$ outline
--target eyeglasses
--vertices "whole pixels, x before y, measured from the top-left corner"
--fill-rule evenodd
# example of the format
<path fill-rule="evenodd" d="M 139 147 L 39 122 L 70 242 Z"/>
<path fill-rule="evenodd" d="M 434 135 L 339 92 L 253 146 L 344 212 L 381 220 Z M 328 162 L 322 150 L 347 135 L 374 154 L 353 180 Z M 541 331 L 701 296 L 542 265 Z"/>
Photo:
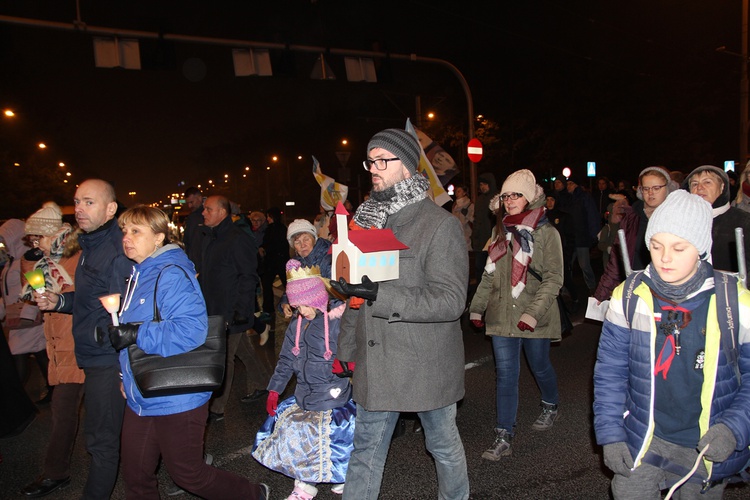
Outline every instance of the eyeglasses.
<path fill-rule="evenodd" d="M 388 165 L 388 162 L 393 161 L 399 161 L 400 159 L 396 157 L 392 158 L 384 159 L 372 159 L 374 160 L 367 159 L 363 161 L 363 166 L 365 170 L 369 172 L 373 165 L 377 170 L 381 171 L 386 169 Z"/>
<path fill-rule="evenodd" d="M 523 195 L 522 193 L 507 193 L 509 194 L 504 194 L 500 195 L 500 198 L 503 202 L 509 199 L 512 200 L 516 200 L 524 196 Z"/>
<path fill-rule="evenodd" d="M 640 186 L 640 190 L 644 193 L 648 194 L 652 192 L 656 194 L 660 192 L 662 188 L 666 187 L 666 183 L 665 185 L 646 187 Z"/>

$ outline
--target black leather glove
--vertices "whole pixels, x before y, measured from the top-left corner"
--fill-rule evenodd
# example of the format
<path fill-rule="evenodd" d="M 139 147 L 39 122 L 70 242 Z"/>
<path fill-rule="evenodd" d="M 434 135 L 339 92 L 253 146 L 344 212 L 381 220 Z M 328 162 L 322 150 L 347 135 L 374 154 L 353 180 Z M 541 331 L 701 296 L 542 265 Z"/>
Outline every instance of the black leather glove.
<path fill-rule="evenodd" d="M 138 324 L 127 323 L 117 326 L 109 325 L 109 334 L 110 342 L 117 352 L 133 344 L 135 344 L 137 339 L 139 326 Z"/>
<path fill-rule="evenodd" d="M 604 462 L 607 467 L 615 473 L 626 477 L 630 477 L 634 462 L 628 446 L 625 442 L 616 442 L 603 446 L 604 458 Z"/>
<path fill-rule="evenodd" d="M 698 444 L 698 449 L 702 450 L 708 443 L 709 447 L 704 456 L 708 460 L 714 462 L 723 462 L 730 456 L 735 449 L 737 445 L 736 439 L 732 431 L 724 424 L 717 424 L 710 427 L 705 434 L 700 440 Z"/>
<path fill-rule="evenodd" d="M 359 297 L 368 301 L 368 305 L 372 305 L 372 301 L 376 300 L 379 286 L 378 283 L 374 283 L 365 275 L 363 275 L 361 284 L 349 284 L 343 277 L 336 281 L 331 281 L 331 287 L 338 292 L 343 295 Z"/>

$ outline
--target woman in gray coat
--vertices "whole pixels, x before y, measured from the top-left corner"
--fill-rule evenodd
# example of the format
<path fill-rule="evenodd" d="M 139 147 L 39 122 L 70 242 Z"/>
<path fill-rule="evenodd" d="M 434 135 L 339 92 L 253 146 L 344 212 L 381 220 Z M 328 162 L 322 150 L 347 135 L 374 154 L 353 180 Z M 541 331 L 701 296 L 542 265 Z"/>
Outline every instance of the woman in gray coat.
<path fill-rule="evenodd" d="M 505 212 L 489 250 L 489 254 L 481 282 L 471 304 L 470 319 L 475 326 L 482 327 L 486 321 L 486 333 L 491 336 L 496 364 L 497 418 L 494 444 L 481 457 L 495 462 L 511 454 L 511 443 L 515 430 L 518 401 L 518 384 L 520 365 L 520 354 L 522 346 L 541 393 L 542 413 L 532 426 L 533 430 L 544 431 L 550 429 L 559 416 L 557 378 L 549 358 L 550 343 L 562 338 L 556 298 L 563 283 L 563 257 L 560 237 L 556 229 L 548 222 L 544 205 L 546 200 L 542 188 L 536 184 L 534 175 L 528 170 L 520 170 L 510 175 L 503 184 L 500 194 L 491 201 L 490 208 L 499 214 L 501 201 Z"/>

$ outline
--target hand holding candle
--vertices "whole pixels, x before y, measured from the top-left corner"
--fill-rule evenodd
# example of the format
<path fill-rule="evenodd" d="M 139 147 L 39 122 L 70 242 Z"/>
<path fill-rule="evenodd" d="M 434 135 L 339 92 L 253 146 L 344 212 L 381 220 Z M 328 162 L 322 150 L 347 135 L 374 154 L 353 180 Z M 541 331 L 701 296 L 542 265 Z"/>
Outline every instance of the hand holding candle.
<path fill-rule="evenodd" d="M 110 313 L 112 320 L 114 326 L 119 326 L 119 322 L 117 317 L 117 313 L 119 309 L 120 305 L 120 293 L 115 293 L 117 294 L 113 294 L 101 297 L 99 299 L 107 312 Z"/>
<path fill-rule="evenodd" d="M 25 277 L 29 284 L 36 292 L 41 293 L 45 293 L 45 279 L 43 271 L 40 269 L 35 269 L 35 270 L 24 273 L 24 277 Z"/>

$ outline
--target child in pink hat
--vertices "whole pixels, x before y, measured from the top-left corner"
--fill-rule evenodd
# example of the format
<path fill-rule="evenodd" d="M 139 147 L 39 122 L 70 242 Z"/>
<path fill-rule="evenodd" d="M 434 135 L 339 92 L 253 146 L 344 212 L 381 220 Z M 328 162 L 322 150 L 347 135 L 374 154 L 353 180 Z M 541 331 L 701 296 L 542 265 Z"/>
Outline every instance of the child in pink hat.
<path fill-rule="evenodd" d="M 295 312 L 287 329 L 277 365 L 268 386 L 267 410 L 270 415 L 257 434 L 252 455 L 263 465 L 295 479 L 295 487 L 288 499 L 307 500 L 317 496 L 317 483 L 333 483 L 332 492 L 342 493 L 350 454 L 352 450 L 356 408 L 351 398 L 351 386 L 348 378 L 336 376 L 331 372 L 336 353 L 340 319 L 345 305 L 341 304 L 329 311 L 329 294 L 318 267 L 302 267 L 299 261 L 292 259 L 287 262 L 287 297 Z M 279 394 L 283 392 L 294 373 L 297 380 L 295 394 L 279 403 Z"/>

